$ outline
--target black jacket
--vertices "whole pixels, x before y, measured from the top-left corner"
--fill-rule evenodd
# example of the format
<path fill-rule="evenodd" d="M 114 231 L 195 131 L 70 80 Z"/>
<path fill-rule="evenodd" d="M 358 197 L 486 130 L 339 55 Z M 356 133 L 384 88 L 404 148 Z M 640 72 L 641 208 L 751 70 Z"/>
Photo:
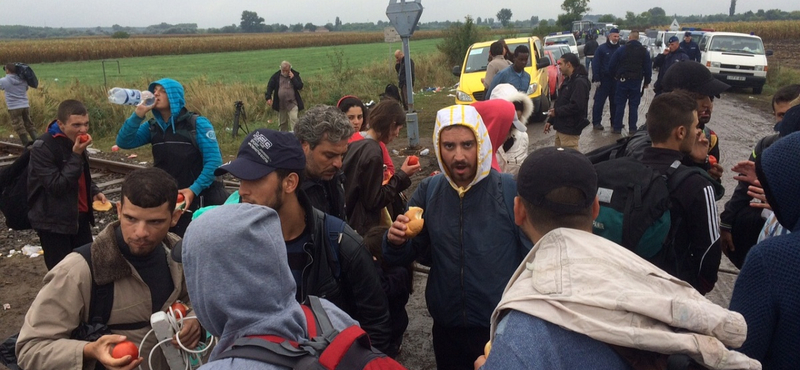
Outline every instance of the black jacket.
<path fill-rule="evenodd" d="M 411 180 L 407 174 L 401 170 L 397 170 L 386 185 L 382 184 L 384 171 L 383 152 L 378 142 L 371 139 L 363 139 L 350 144 L 344 159 L 343 168 L 345 176 L 345 207 L 348 223 L 361 235 L 365 235 L 369 229 L 380 224 L 381 213 L 383 209 L 392 203 L 400 193 L 411 185 Z"/>
<path fill-rule="evenodd" d="M 702 61 L 701 60 L 701 52 L 696 42 L 692 40 L 688 43 L 681 41 L 679 45 L 679 48 L 684 50 L 691 60 L 698 62 Z"/>
<path fill-rule="evenodd" d="M 674 254 L 656 265 L 671 274 L 689 283 L 701 293 L 705 294 L 713 289 L 716 282 L 722 252 L 719 243 L 719 226 L 713 185 L 706 177 L 699 175 L 688 176 L 671 194 L 671 227 L 675 229 Z M 679 151 L 649 147 L 644 150 L 642 163 L 664 175 L 674 160 L 681 160 L 683 156 Z"/>
<path fill-rule="evenodd" d="M 297 195 L 310 223 L 311 242 L 303 247 L 309 257 L 309 262 L 303 270 L 302 277 L 303 284 L 298 288 L 303 301 L 311 294 L 328 300 L 357 320 L 370 337 L 373 346 L 382 351 L 388 350 L 391 330 L 387 299 L 382 287 L 380 278 L 372 257 L 364 245 L 361 237 L 346 225 L 340 238 L 338 260 L 341 270 L 339 278 L 335 278 L 332 269 L 333 258 L 328 247 L 329 241 L 325 226 L 325 214 L 311 206 L 304 193 L 300 190 Z"/>
<path fill-rule="evenodd" d="M 72 152 L 73 142 L 63 134 L 54 136 L 50 132 L 46 132 L 37 139 L 31 147 L 31 157 L 28 169 L 28 202 L 29 210 L 28 215 L 33 229 L 40 230 L 61 234 L 74 234 L 78 233 L 79 199 L 79 178 L 84 175 L 86 186 L 86 195 L 90 224 L 95 225 L 91 206 L 93 195 L 100 193 L 96 185 L 92 183 L 88 161 L 88 157 L 85 151 L 81 156 Z"/>
<path fill-rule="evenodd" d="M 554 105 L 555 116 L 547 119 L 553 126 L 554 130 L 560 133 L 568 135 L 580 135 L 582 131 L 590 122 L 587 118 L 588 110 L 588 102 L 591 85 L 585 68 L 581 65 L 575 69 L 572 75 L 565 80 L 559 90 L 558 97 Z"/>
<path fill-rule="evenodd" d="M 272 106 L 273 110 L 278 111 L 280 106 L 278 94 L 279 84 L 280 70 L 273 74 L 269 80 L 266 92 L 265 93 L 265 100 L 273 99 Z M 304 103 L 298 91 L 302 90 L 304 85 L 300 77 L 300 73 L 291 68 L 291 71 L 295 76 L 290 80 L 294 89 L 295 95 L 295 101 L 297 102 L 298 110 L 304 110 Z"/>
<path fill-rule="evenodd" d="M 405 59 L 405 55 L 399 63 L 395 63 L 395 69 L 398 76 L 398 87 L 402 88 L 402 87 L 406 86 L 406 80 Z M 411 76 L 412 84 L 415 84 L 415 65 L 413 59 L 410 59 L 411 69 Z"/>
<path fill-rule="evenodd" d="M 595 39 L 591 39 L 591 40 L 585 42 L 584 49 L 584 55 L 587 56 L 594 56 L 595 53 L 598 48 L 598 44 L 596 40 Z"/>
<path fill-rule="evenodd" d="M 345 177 L 342 171 L 338 171 L 331 180 L 322 180 L 306 178 L 301 185 L 301 188 L 307 197 L 313 207 L 325 213 L 347 221 L 344 205 L 344 187 Z"/>

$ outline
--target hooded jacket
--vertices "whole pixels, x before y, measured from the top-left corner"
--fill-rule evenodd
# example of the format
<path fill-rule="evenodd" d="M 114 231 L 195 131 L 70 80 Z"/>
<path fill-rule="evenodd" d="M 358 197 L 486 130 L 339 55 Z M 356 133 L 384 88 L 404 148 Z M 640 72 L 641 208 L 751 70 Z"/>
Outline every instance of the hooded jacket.
<path fill-rule="evenodd" d="M 340 235 L 338 260 L 341 270 L 339 278 L 334 277 L 332 263 L 335 259 L 330 252 L 325 218 L 330 216 L 312 207 L 303 191 L 297 191 L 299 204 L 303 207 L 309 221 L 310 242 L 305 244 L 303 248 L 309 257 L 308 262 L 302 273 L 303 284 L 299 287 L 301 299 L 305 300 L 309 294 L 325 298 L 360 322 L 362 327 L 370 336 L 373 345 L 380 350 L 386 350 L 389 345 L 391 328 L 387 299 L 381 287 L 377 269 L 360 236 L 349 227 L 345 227 Z M 222 206 L 209 206 L 195 212 L 193 220 L 204 219 L 206 212 Z M 238 190 L 230 196 L 225 205 L 241 204 Z M 231 218 L 239 220 L 238 215 Z M 282 261 L 288 261 L 287 256 Z"/>
<path fill-rule="evenodd" d="M 499 99 L 480 101 L 471 104 L 481 116 L 488 132 L 491 143 L 492 152 L 495 154 L 507 139 L 513 126 L 513 120 L 515 119 L 516 113 L 513 103 Z M 501 171 L 496 155 L 491 156 L 492 168 L 499 172 Z"/>
<path fill-rule="evenodd" d="M 9 110 L 24 108 L 29 108 L 29 101 L 27 95 L 28 86 L 26 81 L 17 75 L 15 74 L 8 74 L 4 77 L 0 78 L 0 90 L 5 90 L 5 99 Z"/>
<path fill-rule="evenodd" d="M 567 330 L 583 334 L 598 341 L 618 346 L 666 354 L 685 354 L 709 369 L 762 369 L 758 362 L 740 353 L 726 349 L 739 347 L 747 336 L 748 326 L 742 315 L 727 310 L 707 300 L 685 282 L 673 277 L 619 245 L 585 231 L 560 227 L 544 235 L 525 258 L 512 276 L 492 317 L 491 337 L 494 341 L 499 320 L 512 309 L 552 323 Z M 569 356 L 580 349 L 566 346 L 559 349 L 560 356 Z M 537 337 L 527 337 L 523 340 L 537 343 Z M 549 343 L 543 342 L 540 346 L 549 350 Z"/>
<path fill-rule="evenodd" d="M 28 217 L 33 228 L 59 234 L 77 234 L 79 226 L 79 193 L 82 189 L 79 182 L 82 176 L 85 185 L 87 209 L 83 211 L 89 215 L 90 224 L 94 225 L 93 212 L 89 209 L 94 195 L 101 193 L 98 187 L 92 182 L 89 168 L 88 157 L 85 151 L 82 155 L 75 154 L 72 150 L 74 143 L 59 128 L 57 121 L 53 121 L 48 127 L 48 131 L 39 137 L 32 145 L 27 184 L 28 194 Z"/>
<path fill-rule="evenodd" d="M 421 233 L 401 246 L 390 245 L 384 236 L 383 246 L 384 262 L 393 265 L 406 265 L 417 259 L 431 266 L 426 289 L 426 300 L 429 311 L 435 323 L 447 327 L 488 327 L 490 315 L 497 303 L 508 278 L 532 245 L 514 223 L 513 198 L 516 194 L 516 185 L 511 175 L 499 173 L 491 168 L 492 151 L 488 133 L 476 109 L 470 106 L 452 106 L 438 111 L 434 132 L 433 143 L 442 173 L 422 181 L 410 200 L 409 205 L 423 208 L 425 222 Z M 443 160 L 440 147 L 441 130 L 451 126 L 469 127 L 477 139 L 476 177 L 465 187 L 459 187 L 453 181 Z"/>
<path fill-rule="evenodd" d="M 588 103 L 591 86 L 586 69 L 582 65 L 578 65 L 574 70 L 572 75 L 565 79 L 559 90 L 558 97 L 554 105 L 555 116 L 547 119 L 553 126 L 554 130 L 565 135 L 580 135 L 583 129 L 589 125 L 588 114 Z"/>
<path fill-rule="evenodd" d="M 521 116 L 516 118 L 508 138 L 496 151 L 496 159 L 500 168 L 500 172 L 515 175 L 517 174 L 521 165 L 527 157 L 529 150 L 529 139 L 526 124 L 533 113 L 533 104 L 531 100 L 525 93 L 518 91 L 511 84 L 499 84 L 491 93 L 490 99 L 502 99 L 514 103 L 517 110 L 516 105 L 522 105 Z"/>
<path fill-rule="evenodd" d="M 220 340 L 203 369 L 237 369 L 252 370 L 286 369 L 283 367 L 241 358 L 215 360 L 239 338 L 251 335 L 274 335 L 294 341 L 300 341 L 308 337 L 306 321 L 302 309 L 295 299 L 295 283 L 288 264 L 286 250 L 277 213 L 268 207 L 241 203 L 226 205 L 207 210 L 203 216 L 194 220 L 188 227 L 183 243 L 181 254 L 189 292 L 201 325 Z M 323 299 L 323 305 L 336 329 L 341 330 L 357 323 L 328 301 Z M 226 248 L 224 254 L 219 254 L 220 248 L 233 244 L 237 248 Z"/>
<path fill-rule="evenodd" d="M 756 158 L 756 170 L 768 201 L 781 225 L 790 230 L 790 234 L 766 239 L 750 250 L 735 285 L 729 309 L 742 313 L 748 325 L 748 336 L 740 350 L 744 353 L 761 361 L 765 369 L 781 369 L 796 368 L 800 360 L 800 277 L 800 197 L 797 191 L 797 185 L 800 180 L 800 163 L 797 159 L 797 154 L 800 150 L 800 133 L 794 133 L 777 141 Z"/>
<path fill-rule="evenodd" d="M 162 169 L 174 177 L 178 184 L 179 189 L 188 188 L 197 196 L 212 185 L 215 179 L 213 171 L 223 163 L 213 126 L 207 118 L 199 115 L 196 119 L 196 130 L 195 139 L 197 147 L 193 145 L 189 120 L 193 114 L 185 108 L 184 87 L 175 80 L 165 78 L 149 84 L 149 90 L 153 92 L 157 84 L 163 87 L 169 100 L 171 115 L 166 121 L 158 110 L 152 110 L 153 118 L 147 122 L 137 116 L 135 112 L 125 121 L 116 138 L 116 144 L 123 149 L 132 149 L 151 143 L 155 167 Z"/>
<path fill-rule="evenodd" d="M 150 289 L 133 266 L 121 253 L 116 231 L 119 227 L 119 221 L 109 225 L 98 234 L 91 247 L 93 268 L 91 272 L 85 259 L 79 253 L 71 253 L 44 276 L 44 284 L 26 315 L 17 344 L 17 353 L 20 366 L 25 369 L 94 369 L 96 361 L 83 361 L 83 348 L 88 342 L 70 339 L 71 332 L 82 322 L 88 322 L 93 272 L 95 281 L 100 285 L 114 282 L 114 298 L 108 325 L 127 324 L 139 322 L 148 322 L 153 311 Z M 168 234 L 160 248 L 165 248 L 165 262 L 169 268 L 174 288 L 160 310 L 165 310 L 178 299 L 189 304 L 182 266 L 169 258 L 170 250 L 179 239 L 175 234 Z M 111 331 L 115 334 L 125 335 L 138 346 L 144 336 L 151 328 L 148 326 L 140 329 L 123 331 Z M 147 358 L 156 341 L 151 334 L 139 354 L 146 359 L 141 368 L 148 369 Z M 170 370 L 159 349 L 153 355 L 154 370 Z"/>

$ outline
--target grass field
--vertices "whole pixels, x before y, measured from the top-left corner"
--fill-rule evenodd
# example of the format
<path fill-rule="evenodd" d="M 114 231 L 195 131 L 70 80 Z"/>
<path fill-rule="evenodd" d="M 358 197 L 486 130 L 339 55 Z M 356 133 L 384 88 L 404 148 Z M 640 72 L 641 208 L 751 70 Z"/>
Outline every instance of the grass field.
<path fill-rule="evenodd" d="M 350 45 L 217 53 L 123 58 L 105 61 L 105 69 L 108 88 L 119 86 L 146 88 L 146 82 L 165 77 L 173 78 L 179 81 L 187 81 L 202 77 L 209 82 L 231 83 L 235 82 L 254 83 L 266 85 L 267 80 L 279 67 L 280 61 L 287 60 L 306 79 L 329 73 L 336 62 L 337 54 L 343 57 L 342 63 L 351 68 L 359 69 L 382 61 L 386 62 L 387 69 L 393 68 L 394 61 L 393 52 L 402 47 L 402 43 L 372 43 Z M 59 85 L 70 84 L 78 80 L 82 85 L 103 86 L 103 62 L 93 61 L 50 63 L 35 64 L 31 65 L 42 83 L 48 85 Z M 436 45 L 442 39 L 430 39 L 416 41 L 412 39 L 410 46 L 412 56 L 436 52 Z M 119 73 L 115 62 L 119 60 Z"/>

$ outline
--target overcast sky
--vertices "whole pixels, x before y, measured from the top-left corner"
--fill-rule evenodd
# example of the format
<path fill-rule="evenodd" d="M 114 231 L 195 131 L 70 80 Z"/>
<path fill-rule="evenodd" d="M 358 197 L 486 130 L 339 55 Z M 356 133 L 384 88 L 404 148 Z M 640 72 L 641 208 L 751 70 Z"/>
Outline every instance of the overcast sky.
<path fill-rule="evenodd" d="M 141 27 L 164 22 L 172 24 L 181 23 L 197 23 L 200 28 L 220 27 L 232 24 L 239 24 L 242 10 L 256 11 L 268 24 L 277 23 L 290 24 L 311 22 L 318 25 L 334 22 L 337 16 L 344 22 L 374 22 L 387 19 L 385 12 L 390 0 L 293 0 L 289 1 L 241 0 L 82 0 L 78 1 L 58 0 L 31 0 L 24 6 L 4 6 L 0 14 L 0 24 L 57 27 L 89 27 L 118 25 Z M 485 18 L 496 18 L 495 14 L 502 8 L 510 8 L 513 14 L 512 20 L 523 20 L 535 15 L 542 19 L 556 18 L 561 11 L 560 6 L 562 0 L 421 0 L 424 9 L 420 22 L 452 20 L 461 20 L 468 15 Z M 613 0 L 590 0 L 590 14 L 603 14 L 610 13 L 623 18 L 626 11 L 632 11 L 638 14 L 656 6 L 662 7 L 668 15 L 711 14 L 728 13 L 730 0 L 713 0 L 707 1 L 685 0 L 658 1 L 648 0 L 624 2 Z M 736 13 L 763 9 L 800 10 L 800 2 L 793 0 L 763 0 L 759 1 L 738 1 Z"/>

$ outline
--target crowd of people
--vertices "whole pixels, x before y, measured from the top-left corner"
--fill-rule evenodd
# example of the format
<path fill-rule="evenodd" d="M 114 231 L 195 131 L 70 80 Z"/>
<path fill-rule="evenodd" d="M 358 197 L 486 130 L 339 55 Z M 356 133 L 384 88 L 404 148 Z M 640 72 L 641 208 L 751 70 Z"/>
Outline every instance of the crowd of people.
<path fill-rule="evenodd" d="M 422 165 L 409 156 L 397 167 L 387 147 L 406 124 L 406 101 L 387 97 L 369 109 L 357 96 L 343 96 L 335 106 L 317 105 L 303 112 L 301 75 L 286 61 L 270 79 L 264 99 L 280 114 L 279 131 L 260 127 L 245 137 L 234 160 L 223 164 L 212 123 L 187 108 L 182 84 L 166 77 L 149 84 L 156 103 L 137 105 L 115 138 L 119 148 L 152 147 L 154 166 L 127 174 L 115 209 L 119 218 L 92 237 L 93 204 L 110 202 L 92 181 L 87 153 L 90 113 L 80 101 L 65 100 L 41 136 L 21 125 L 33 139 L 28 180 L 29 219 L 41 242 L 48 271 L 42 288 L 27 313 L 16 344 L 17 361 L 22 369 L 100 368 L 117 369 L 168 369 L 160 345 L 194 348 L 208 336 L 219 338 L 203 368 L 281 368 L 262 358 L 240 355 L 243 337 L 301 348 L 315 338 L 304 305 L 320 297 L 329 326 L 343 334 L 360 325 L 374 350 L 394 358 L 400 355 L 409 318 L 405 308 L 413 289 L 413 263 L 430 266 L 424 298 L 433 321 L 432 341 L 437 369 L 694 369 L 789 369 L 800 361 L 800 282 L 797 275 L 800 216 L 796 183 L 800 170 L 796 155 L 800 148 L 800 84 L 782 88 L 773 99 L 777 133 L 759 140 L 750 158 L 736 165 L 738 185 L 720 218 L 715 202 L 722 197 L 720 154 L 718 137 L 709 127 L 714 99 L 728 88 L 699 63 L 687 59 L 675 41 L 654 62 L 660 69 L 644 125 L 636 126 L 641 91 L 651 83 L 652 64 L 633 31 L 626 45 L 619 47 L 617 30 L 611 29 L 606 43 L 592 51 L 594 106 L 590 114 L 588 103 L 593 84 L 578 55 L 566 53 L 556 62 L 565 79 L 543 129 L 557 131 L 554 146 L 529 152 L 527 122 L 534 109 L 526 94 L 531 76 L 524 70 L 532 51 L 522 45 L 510 54 L 501 42 L 492 43 L 486 101 L 438 109 L 433 127 L 433 150 L 439 170 L 421 181 L 413 194 L 405 194 Z M 601 118 L 606 98 L 610 100 L 612 130 L 620 134 L 626 101 L 629 108 L 628 145 L 638 161 L 668 180 L 677 170 L 693 169 L 669 192 L 669 234 L 652 247 L 660 252 L 646 257 L 592 232 L 605 195 L 598 185 L 599 172 L 577 143 L 584 128 L 603 129 Z M 151 315 L 179 302 L 187 304 L 186 318 L 172 343 L 159 343 L 149 335 Z M 702 297 L 714 289 L 723 252 L 741 269 L 729 310 Z M 139 356 L 111 357 L 112 347 L 127 339 L 143 345 Z M 97 322 L 97 289 L 111 286 L 110 314 Z M 424 209 L 422 230 L 411 230 L 410 207 Z M 238 179 L 239 189 L 228 195 L 220 179 L 224 174 Z M 404 74 L 404 55 L 396 54 L 399 74 Z M 93 337 L 80 329 L 100 323 Z"/>

